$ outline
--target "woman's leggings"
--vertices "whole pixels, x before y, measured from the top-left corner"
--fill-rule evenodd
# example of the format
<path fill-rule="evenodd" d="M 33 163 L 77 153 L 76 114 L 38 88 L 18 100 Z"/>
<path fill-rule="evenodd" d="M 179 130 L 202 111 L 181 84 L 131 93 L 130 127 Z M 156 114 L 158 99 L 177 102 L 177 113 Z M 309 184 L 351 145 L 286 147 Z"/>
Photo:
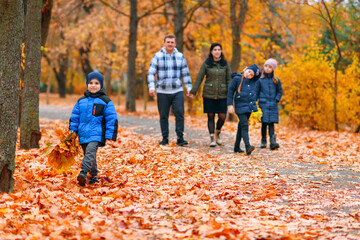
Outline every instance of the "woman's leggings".
<path fill-rule="evenodd" d="M 274 131 L 274 123 L 262 123 L 261 130 L 262 139 L 263 137 L 265 140 L 266 136 L 267 126 L 270 128 L 268 128 L 269 130 L 269 137 L 273 136 L 275 134 Z"/>
<path fill-rule="evenodd" d="M 208 129 L 210 134 L 214 134 L 215 130 L 215 113 L 207 113 L 208 119 Z M 218 120 L 216 125 L 216 129 L 218 130 L 222 130 L 221 129 L 224 124 L 226 117 L 226 113 L 218 113 Z"/>

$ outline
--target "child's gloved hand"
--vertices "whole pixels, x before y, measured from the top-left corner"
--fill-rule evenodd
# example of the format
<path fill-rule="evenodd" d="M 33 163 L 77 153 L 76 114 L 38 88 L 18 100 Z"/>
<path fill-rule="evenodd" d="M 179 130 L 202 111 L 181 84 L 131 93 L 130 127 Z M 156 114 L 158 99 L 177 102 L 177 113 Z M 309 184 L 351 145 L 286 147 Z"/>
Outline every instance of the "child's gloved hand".
<path fill-rule="evenodd" d="M 230 114 L 234 114 L 234 110 L 233 105 L 229 105 L 228 104 L 227 109 Z"/>

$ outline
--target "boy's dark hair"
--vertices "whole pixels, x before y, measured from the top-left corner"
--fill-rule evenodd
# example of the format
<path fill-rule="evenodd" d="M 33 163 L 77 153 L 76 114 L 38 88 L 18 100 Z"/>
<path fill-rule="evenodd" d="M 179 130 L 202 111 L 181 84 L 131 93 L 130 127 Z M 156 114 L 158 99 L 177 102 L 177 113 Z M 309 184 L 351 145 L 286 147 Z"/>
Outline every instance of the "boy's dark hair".
<path fill-rule="evenodd" d="M 165 42 L 167 38 L 175 39 L 176 41 L 176 36 L 173 34 L 167 34 L 166 36 L 165 34 L 164 41 Z"/>

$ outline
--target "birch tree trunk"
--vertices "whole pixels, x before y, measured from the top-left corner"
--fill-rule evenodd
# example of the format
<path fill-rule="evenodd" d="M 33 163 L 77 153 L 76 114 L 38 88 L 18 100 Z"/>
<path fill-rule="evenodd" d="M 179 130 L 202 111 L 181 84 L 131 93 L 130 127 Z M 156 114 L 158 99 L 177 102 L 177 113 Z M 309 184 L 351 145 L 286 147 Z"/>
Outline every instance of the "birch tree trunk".
<path fill-rule="evenodd" d="M 19 89 L 21 69 L 21 59 L 22 43 L 24 24 L 23 19 L 24 13 L 22 0 L 0 0 L 0 33 L 0 43 L 0 112 L 1 110 L 0 119 L 0 192 L 12 192 L 14 183 L 13 175 L 15 168 L 15 157 L 17 133 L 19 102 Z"/>

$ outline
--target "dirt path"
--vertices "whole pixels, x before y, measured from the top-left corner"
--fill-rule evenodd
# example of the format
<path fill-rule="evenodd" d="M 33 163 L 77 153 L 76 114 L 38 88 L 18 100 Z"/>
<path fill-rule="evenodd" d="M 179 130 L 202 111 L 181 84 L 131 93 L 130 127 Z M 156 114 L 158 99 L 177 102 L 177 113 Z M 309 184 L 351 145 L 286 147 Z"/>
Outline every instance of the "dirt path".
<path fill-rule="evenodd" d="M 301 155 L 296 148 L 287 143 L 286 140 L 278 139 L 282 147 L 276 151 L 271 151 L 268 149 L 260 149 L 256 143 L 260 140 L 255 138 L 255 143 L 256 149 L 250 157 L 248 157 L 243 154 L 235 154 L 241 158 L 248 158 L 251 165 L 245 167 L 240 165 L 236 166 L 237 170 L 243 174 L 256 174 L 260 171 L 270 175 L 285 177 L 296 182 L 300 180 L 303 184 L 314 185 L 312 184 L 321 185 L 332 186 L 339 189 L 344 188 L 359 189 L 360 183 L 360 173 L 348 167 L 335 167 L 331 165 L 323 164 L 305 163 L 297 160 Z M 188 151 L 195 151 L 201 150 L 213 155 L 233 154 L 233 147 L 235 134 L 223 134 L 224 146 L 212 148 L 208 147 L 209 140 L 207 129 L 199 129 L 186 126 L 185 133 L 185 137 L 189 142 Z M 156 139 L 161 140 L 160 126 L 157 119 L 150 119 L 131 116 L 118 115 L 120 126 L 132 130 L 138 134 L 143 135 L 151 135 Z M 70 116 L 72 107 L 68 106 L 60 106 L 40 105 L 40 118 L 53 119 L 68 120 Z M 176 139 L 174 123 L 174 119 L 170 117 L 170 143 L 174 143 Z M 281 158 L 281 166 L 279 164 Z"/>

